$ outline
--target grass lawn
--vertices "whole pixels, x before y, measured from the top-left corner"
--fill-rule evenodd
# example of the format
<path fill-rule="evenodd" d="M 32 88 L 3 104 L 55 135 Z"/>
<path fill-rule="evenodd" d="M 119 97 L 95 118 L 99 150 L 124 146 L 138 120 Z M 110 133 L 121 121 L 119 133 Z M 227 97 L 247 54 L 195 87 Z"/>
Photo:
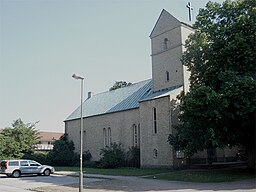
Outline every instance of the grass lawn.
<path fill-rule="evenodd" d="M 198 182 L 222 182 L 235 181 L 239 180 L 255 178 L 255 172 L 244 169 L 239 168 L 227 169 L 217 169 L 211 170 L 213 169 L 203 170 L 190 170 L 172 171 L 168 169 L 147 169 L 125 168 L 110 169 L 90 168 L 84 168 L 83 172 L 90 174 L 112 175 L 127 176 L 142 176 L 145 178 L 166 180 L 175 181 Z M 56 171 L 79 171 L 79 167 L 55 167 Z"/>
<path fill-rule="evenodd" d="M 154 176 L 149 176 L 145 178 L 154 178 L 164 180 L 180 181 L 193 182 L 225 182 L 242 180 L 247 179 L 255 178 L 255 172 L 246 170 L 247 169 L 218 169 L 214 170 L 190 170 L 174 171 L 166 173 L 159 174 Z"/>

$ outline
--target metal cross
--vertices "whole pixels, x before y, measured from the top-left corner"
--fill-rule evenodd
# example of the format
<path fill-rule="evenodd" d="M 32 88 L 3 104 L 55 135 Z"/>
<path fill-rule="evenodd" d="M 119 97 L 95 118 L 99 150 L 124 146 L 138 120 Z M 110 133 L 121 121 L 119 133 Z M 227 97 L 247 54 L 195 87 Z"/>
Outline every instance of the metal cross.
<path fill-rule="evenodd" d="M 192 12 L 193 8 L 190 2 L 187 3 L 189 4 L 185 6 L 189 9 L 189 20 L 191 23 L 192 19 Z"/>

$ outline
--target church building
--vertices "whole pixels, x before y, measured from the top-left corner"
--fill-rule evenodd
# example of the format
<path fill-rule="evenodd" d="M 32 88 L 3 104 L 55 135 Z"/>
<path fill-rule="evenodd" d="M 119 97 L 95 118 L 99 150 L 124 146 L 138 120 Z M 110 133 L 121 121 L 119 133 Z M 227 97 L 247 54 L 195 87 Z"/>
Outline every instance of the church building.
<path fill-rule="evenodd" d="M 83 118 L 84 140 L 83 147 L 84 151 L 89 150 L 92 156 L 92 161 L 97 161 L 101 158 L 100 153 L 101 149 L 113 143 L 121 143 L 121 146 L 126 150 L 133 146 L 138 146 L 140 150 L 140 161 L 141 167 L 177 167 L 181 162 L 178 158 L 178 154 L 167 141 L 169 134 L 174 132 L 173 125 L 178 123 L 177 97 L 182 91 L 187 92 L 189 87 L 189 73 L 183 65 L 180 60 L 185 49 L 185 41 L 193 31 L 190 25 L 180 21 L 165 10 L 162 11 L 150 35 L 151 43 L 152 71 L 152 79 L 144 80 L 126 87 L 89 96 L 83 103 Z M 80 151 L 80 106 L 65 119 L 65 132 L 74 143 L 76 152 Z"/>

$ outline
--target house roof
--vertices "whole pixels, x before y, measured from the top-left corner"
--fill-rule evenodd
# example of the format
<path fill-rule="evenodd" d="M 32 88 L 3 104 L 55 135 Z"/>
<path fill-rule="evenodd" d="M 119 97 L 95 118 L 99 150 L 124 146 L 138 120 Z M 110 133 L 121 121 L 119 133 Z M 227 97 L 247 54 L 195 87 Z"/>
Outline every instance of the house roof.
<path fill-rule="evenodd" d="M 64 133 L 58 132 L 42 132 L 40 131 L 38 135 L 39 139 L 37 140 L 42 141 L 46 141 L 59 140 L 60 138 Z"/>
<path fill-rule="evenodd" d="M 152 80 L 150 79 L 151 80 L 147 80 L 136 83 L 129 86 L 110 91 L 105 92 L 94 95 L 88 99 L 83 102 L 83 117 L 88 117 L 93 116 L 110 113 L 121 111 L 138 108 L 139 106 L 139 101 L 143 98 L 148 96 L 149 95 L 152 88 Z M 80 105 L 71 115 L 67 117 L 65 121 L 73 120 L 76 119 L 80 118 L 81 115 L 80 110 Z"/>

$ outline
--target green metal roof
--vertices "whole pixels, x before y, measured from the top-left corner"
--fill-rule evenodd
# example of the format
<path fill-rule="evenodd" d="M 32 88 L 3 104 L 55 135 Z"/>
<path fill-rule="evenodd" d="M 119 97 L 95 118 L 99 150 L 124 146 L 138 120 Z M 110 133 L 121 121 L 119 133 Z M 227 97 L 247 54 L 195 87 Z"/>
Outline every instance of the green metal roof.
<path fill-rule="evenodd" d="M 137 108 L 139 107 L 139 102 L 142 98 L 147 97 L 150 93 L 151 95 L 152 84 L 152 80 L 150 79 L 151 80 L 147 80 L 133 84 L 129 86 L 110 91 L 97 94 L 88 99 L 83 102 L 83 117 L 87 117 L 104 114 L 127 110 Z M 80 113 L 80 105 L 78 108 L 67 117 L 65 121 L 73 120 L 76 119 L 80 118 L 81 114 Z"/>

